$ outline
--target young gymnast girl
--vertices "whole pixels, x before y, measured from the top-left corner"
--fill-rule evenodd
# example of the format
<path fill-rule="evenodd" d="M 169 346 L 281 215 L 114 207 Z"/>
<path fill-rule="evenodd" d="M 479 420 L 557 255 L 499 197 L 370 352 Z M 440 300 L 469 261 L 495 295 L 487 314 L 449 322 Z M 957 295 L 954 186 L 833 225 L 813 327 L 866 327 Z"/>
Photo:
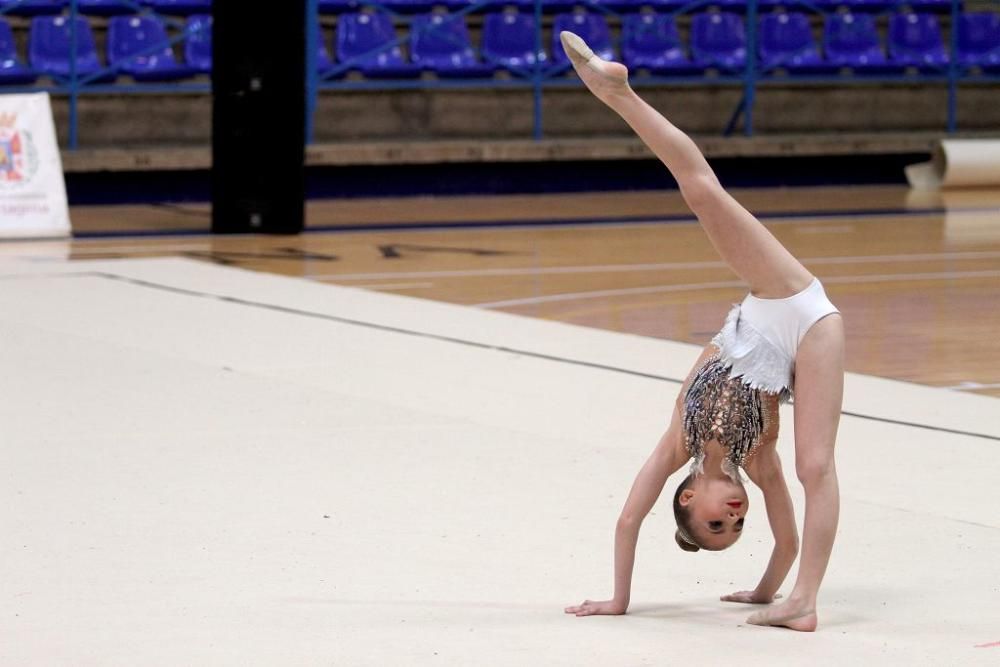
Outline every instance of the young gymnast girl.
<path fill-rule="evenodd" d="M 842 403 L 844 339 L 842 319 L 819 283 L 759 221 L 726 192 L 693 141 L 635 94 L 628 84 L 628 72 L 624 65 L 599 59 L 579 36 L 563 31 L 561 41 L 581 80 L 597 98 L 619 114 L 666 166 L 677 181 L 684 198 L 724 260 L 750 286 L 750 294 L 730 312 L 721 331 L 703 351 L 680 391 L 669 427 L 638 474 L 615 527 L 614 598 L 567 607 L 564 611 L 579 616 L 626 613 L 629 603 L 634 558 L 640 525 L 661 493 L 668 477 L 691 459 L 690 473 L 678 488 L 674 498 L 677 544 L 686 551 L 726 549 L 738 540 L 749 505 L 739 469 L 761 488 L 775 543 L 767 568 L 755 589 L 722 596 L 723 601 L 771 604 L 800 550 L 793 508 L 775 445 L 778 432 L 778 405 L 794 392 L 795 469 L 805 492 L 805 515 L 800 566 L 794 588 L 785 601 L 751 615 L 747 622 L 813 632 L 817 625 L 816 598 L 831 553 L 839 516 L 839 492 L 834 460 L 834 446 Z"/>

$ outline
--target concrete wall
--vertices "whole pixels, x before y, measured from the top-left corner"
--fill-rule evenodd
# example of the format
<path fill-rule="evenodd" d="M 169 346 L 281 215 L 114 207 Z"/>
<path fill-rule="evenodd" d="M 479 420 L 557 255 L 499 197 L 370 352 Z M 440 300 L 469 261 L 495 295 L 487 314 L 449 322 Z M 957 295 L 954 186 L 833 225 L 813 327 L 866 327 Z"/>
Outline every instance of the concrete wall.
<path fill-rule="evenodd" d="M 316 138 L 319 142 L 474 138 L 491 139 L 518 139 L 531 137 L 534 104 L 530 90 L 480 90 L 458 91 L 418 91 L 324 92 L 320 97 L 316 119 Z M 946 90 L 944 86 L 893 85 L 844 87 L 792 86 L 759 88 L 754 127 L 761 134 L 819 132 L 941 131 L 946 125 Z M 130 147 L 208 145 L 211 135 L 211 100 L 208 95 L 194 94 L 117 96 L 90 95 L 79 98 L 79 139 L 81 147 Z M 721 133 L 740 97 L 740 90 L 732 87 L 639 89 L 648 100 L 687 132 L 711 135 Z M 544 93 L 544 127 L 547 138 L 629 135 L 625 124 L 582 89 L 554 89 Z M 962 87 L 959 97 L 959 123 L 962 130 L 1000 131 L 999 85 Z M 53 99 L 60 138 L 64 145 L 68 137 L 68 104 L 65 98 Z"/>

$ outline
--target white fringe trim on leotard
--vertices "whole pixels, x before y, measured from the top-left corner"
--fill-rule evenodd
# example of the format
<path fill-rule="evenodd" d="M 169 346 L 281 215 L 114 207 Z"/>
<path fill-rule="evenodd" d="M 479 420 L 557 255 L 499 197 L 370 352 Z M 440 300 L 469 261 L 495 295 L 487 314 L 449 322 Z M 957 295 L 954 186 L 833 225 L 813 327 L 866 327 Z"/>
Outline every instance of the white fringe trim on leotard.
<path fill-rule="evenodd" d="M 765 338 L 740 316 L 741 308 L 738 303 L 731 309 L 721 330 L 711 341 L 720 351 L 720 359 L 731 368 L 730 377 L 741 376 L 750 387 L 773 393 L 782 394 L 785 399 L 792 391 L 794 361 L 777 346 Z"/>

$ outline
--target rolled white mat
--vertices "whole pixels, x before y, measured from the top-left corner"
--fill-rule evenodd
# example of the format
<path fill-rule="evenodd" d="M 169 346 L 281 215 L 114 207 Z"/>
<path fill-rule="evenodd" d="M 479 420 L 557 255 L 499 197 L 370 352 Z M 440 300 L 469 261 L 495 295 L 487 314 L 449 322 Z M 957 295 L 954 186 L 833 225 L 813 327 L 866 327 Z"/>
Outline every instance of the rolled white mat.
<path fill-rule="evenodd" d="M 919 189 L 934 189 L 960 187 L 969 187 L 1000 186 L 1000 139 L 964 139 L 962 140 L 942 140 L 935 149 L 931 161 L 907 166 L 905 172 L 911 187 Z"/>

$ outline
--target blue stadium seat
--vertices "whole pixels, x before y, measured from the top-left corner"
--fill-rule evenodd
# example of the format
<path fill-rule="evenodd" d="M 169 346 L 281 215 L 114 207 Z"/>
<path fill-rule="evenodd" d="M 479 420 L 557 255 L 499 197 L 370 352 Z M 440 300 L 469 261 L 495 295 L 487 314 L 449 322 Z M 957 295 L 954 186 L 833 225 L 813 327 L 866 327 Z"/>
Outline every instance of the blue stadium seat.
<path fill-rule="evenodd" d="M 830 12 L 837 10 L 849 13 L 859 13 L 878 14 L 894 7 L 909 6 L 922 2 L 929 3 L 947 2 L 949 7 L 952 0 L 809 0 L 819 9 Z M 795 4 L 794 0 L 783 2 L 779 0 L 773 0 L 773 4 L 784 5 Z"/>
<path fill-rule="evenodd" d="M 835 69 L 823 61 L 816 41 L 813 36 L 808 16 L 800 12 L 764 14 L 760 19 L 759 36 L 759 54 L 762 67 L 765 71 L 782 68 L 794 73 L 819 73 Z"/>
<path fill-rule="evenodd" d="M 739 14 L 745 14 L 747 10 L 748 0 L 706 0 L 703 4 L 690 10 L 699 12 L 718 11 Z M 796 0 L 758 0 L 758 10 L 762 13 L 770 9 L 781 6 L 790 6 L 796 4 Z M 691 1 L 683 2 L 671 0 L 665 0 L 674 4 L 669 8 L 679 8 Z M 817 5 L 823 0 L 808 0 Z"/>
<path fill-rule="evenodd" d="M 10 8 L 6 13 L 13 15 L 31 16 L 40 15 L 48 15 L 61 14 L 65 8 L 69 6 L 69 0 L 22 0 L 20 3 L 16 0 L 0 0 L 0 10 L 4 10 Z"/>
<path fill-rule="evenodd" d="M 77 0 L 78 11 L 83 14 L 99 16 L 109 16 L 135 13 L 139 5 L 138 0 L 134 0 L 130 3 L 123 0 Z"/>
<path fill-rule="evenodd" d="M 486 8 L 491 11 L 497 11 L 503 8 L 507 8 L 520 11 L 527 13 L 532 13 L 534 6 L 534 0 L 489 0 L 486 5 Z M 550 13 L 558 8 L 560 11 L 568 8 L 572 6 L 571 0 L 542 0 L 542 8 L 544 12 Z"/>
<path fill-rule="evenodd" d="M 928 13 L 943 13 L 950 12 L 952 5 L 951 0 L 904 0 L 903 4 L 906 5 L 915 12 Z M 961 10 L 961 1 L 959 6 Z"/>
<path fill-rule="evenodd" d="M 319 0 L 318 3 L 319 12 L 322 14 L 338 14 L 352 12 L 357 12 L 361 6 L 360 0 Z"/>
<path fill-rule="evenodd" d="M 212 9 L 212 0 L 144 0 L 144 4 L 148 6 L 155 11 L 163 14 L 189 16 L 187 15 L 210 13 Z"/>
<path fill-rule="evenodd" d="M 143 16 L 114 16 L 109 23 L 107 37 L 107 48 L 109 63 L 117 67 L 119 72 L 130 75 L 137 81 L 173 81 L 189 77 L 195 73 L 195 68 L 179 64 L 174 55 L 172 47 L 168 44 L 169 37 L 163 24 L 156 16 L 147 15 Z"/>
<path fill-rule="evenodd" d="M 839 68 L 850 68 L 856 73 L 885 73 L 901 71 L 901 67 L 888 61 L 883 51 L 874 18 L 868 14 L 843 13 L 827 15 L 824 30 L 824 49 L 827 62 Z"/>
<path fill-rule="evenodd" d="M 989 12 L 971 12 L 960 16 L 957 42 L 958 62 L 966 66 L 976 66 L 987 72 L 993 72 L 1000 71 L 1000 14 Z"/>
<path fill-rule="evenodd" d="M 602 14 L 569 13 L 557 15 L 554 19 L 552 34 L 552 64 L 560 69 L 569 68 L 571 64 L 561 44 L 560 35 L 561 31 L 570 31 L 580 36 L 590 47 L 596 55 L 605 60 L 616 60 L 609 27 L 607 22 Z"/>
<path fill-rule="evenodd" d="M 600 6 L 615 11 L 624 13 L 637 12 L 645 7 L 663 12 L 668 12 L 680 8 L 689 2 L 686 0 L 593 0 Z"/>
<path fill-rule="evenodd" d="M 185 42 L 185 61 L 196 73 L 210 73 L 212 69 L 212 35 L 213 19 L 211 15 L 192 15 L 187 19 L 186 30 L 189 35 Z"/>
<path fill-rule="evenodd" d="M 745 13 L 747 5 L 746 0 L 708 0 L 705 5 L 697 8 L 702 11 L 711 7 L 725 12 L 736 13 Z M 763 8 L 770 0 L 758 0 L 758 5 Z"/>
<path fill-rule="evenodd" d="M 72 24 L 69 18 L 64 16 L 47 17 L 33 17 L 29 37 L 29 63 L 37 73 L 66 78 L 70 77 L 71 33 Z M 76 17 L 76 73 L 79 78 L 88 77 L 103 69 L 96 49 L 94 37 L 89 24 L 84 17 Z M 114 80 L 116 74 L 112 71 L 90 80 L 93 82 Z"/>
<path fill-rule="evenodd" d="M 645 69 L 656 75 L 682 74 L 702 71 L 693 65 L 685 53 L 675 22 L 668 14 L 625 14 L 623 22 L 621 50 L 623 62 L 630 70 Z"/>
<path fill-rule="evenodd" d="M 18 56 L 15 41 L 9 24 L 5 20 L 0 20 L 0 85 L 15 85 L 32 83 L 38 78 L 33 70 L 24 64 Z"/>
<path fill-rule="evenodd" d="M 411 55 L 414 63 L 424 69 L 432 71 L 443 77 L 475 77 L 492 76 L 495 70 L 495 66 L 480 62 L 473 49 L 464 17 L 454 17 L 438 14 L 431 14 L 415 17 L 411 25 Z"/>
<path fill-rule="evenodd" d="M 743 19 L 738 15 L 730 12 L 716 12 L 718 13 L 698 14 L 692 19 L 691 32 L 691 43 L 692 61 L 697 65 L 704 68 L 715 68 L 731 71 L 743 68 L 746 63 L 746 38 Z"/>
<path fill-rule="evenodd" d="M 889 29 L 889 53 L 892 61 L 906 67 L 915 67 L 922 71 L 938 71 L 947 66 L 948 57 L 943 44 L 941 32 L 937 17 L 931 14 L 906 13 L 893 15 L 890 20 Z"/>
<path fill-rule="evenodd" d="M 377 0 L 385 9 L 402 14 L 419 14 L 431 11 L 436 4 L 441 4 L 433 0 Z"/>
<path fill-rule="evenodd" d="M 612 3 L 621 9 L 626 5 L 634 10 L 642 6 L 651 6 L 659 2 L 674 1 L 672 0 L 609 0 L 542 0 L 542 11 L 547 14 L 567 12 L 575 8 L 587 9 L 589 3 L 613 9 Z M 534 13 L 534 0 L 489 0 L 488 7 L 490 11 L 496 11 L 502 8 L 511 8 L 524 13 Z M 472 4 L 472 0 L 467 0 L 464 5 L 451 7 L 457 9 Z M 459 0 L 450 0 L 455 3 Z"/>
<path fill-rule="evenodd" d="M 817 0 L 816 4 L 819 8 L 827 10 L 841 9 L 845 10 L 849 13 L 878 13 L 883 11 L 893 4 L 893 0 Z"/>
<path fill-rule="evenodd" d="M 466 9 L 470 6 L 477 3 L 477 0 L 438 0 L 438 2 L 433 3 L 437 6 L 442 6 L 451 11 L 458 11 Z M 479 7 L 477 11 L 483 11 L 492 9 L 489 4 Z"/>
<path fill-rule="evenodd" d="M 535 51 L 535 21 L 533 15 L 526 13 L 498 13 L 486 15 L 482 35 L 482 51 L 484 59 L 498 67 L 513 71 L 531 70 L 536 62 L 544 65 L 548 59 L 544 49 Z"/>
<path fill-rule="evenodd" d="M 550 13 L 567 12 L 577 7 L 586 8 L 586 3 L 582 0 L 542 0 L 542 11 L 546 13 Z M 533 12 L 534 4 L 532 0 L 529 5 Z M 553 54 L 561 53 L 561 47 L 558 51 L 554 51 Z"/>
<path fill-rule="evenodd" d="M 488 4 L 486 5 L 489 10 L 498 10 L 503 7 L 514 8 L 529 13 L 531 12 L 534 5 L 533 0 L 489 0 Z"/>
<path fill-rule="evenodd" d="M 341 64 L 353 59 L 349 69 L 358 70 L 365 76 L 371 78 L 402 78 L 419 76 L 420 68 L 406 62 L 400 45 L 386 46 L 397 40 L 391 17 L 386 13 L 380 11 L 371 13 L 349 13 L 340 15 L 337 28 L 337 57 Z"/>
<path fill-rule="evenodd" d="M 644 2 L 641 0 L 594 0 L 597 5 L 610 10 L 623 13 L 633 12 L 637 12 L 645 6 L 651 6 L 651 2 Z"/>

